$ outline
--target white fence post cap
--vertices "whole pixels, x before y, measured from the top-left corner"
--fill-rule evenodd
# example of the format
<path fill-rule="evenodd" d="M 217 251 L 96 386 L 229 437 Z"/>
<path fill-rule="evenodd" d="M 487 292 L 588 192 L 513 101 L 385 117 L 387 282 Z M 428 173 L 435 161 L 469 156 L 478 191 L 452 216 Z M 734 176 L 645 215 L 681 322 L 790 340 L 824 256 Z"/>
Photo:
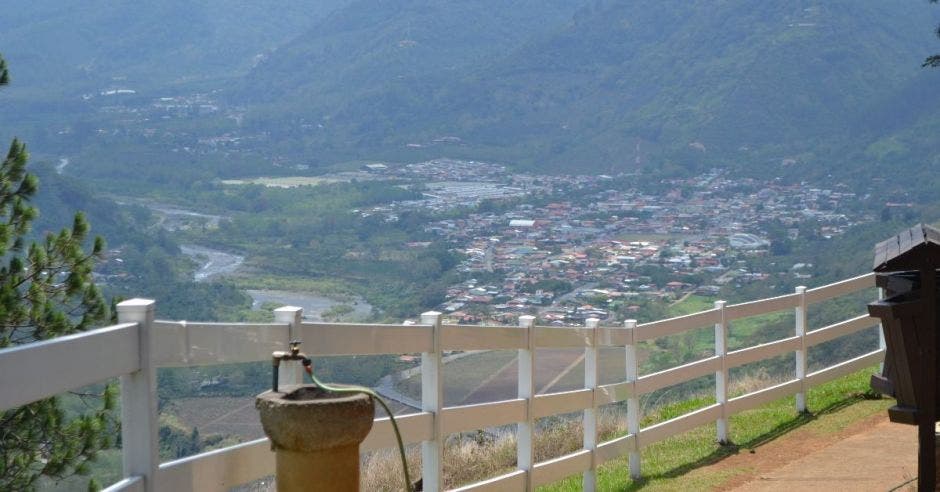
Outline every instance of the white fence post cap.
<path fill-rule="evenodd" d="M 133 298 L 121 302 L 116 305 L 119 312 L 124 311 L 151 310 L 154 309 L 155 304 L 155 300 L 140 298 Z"/>

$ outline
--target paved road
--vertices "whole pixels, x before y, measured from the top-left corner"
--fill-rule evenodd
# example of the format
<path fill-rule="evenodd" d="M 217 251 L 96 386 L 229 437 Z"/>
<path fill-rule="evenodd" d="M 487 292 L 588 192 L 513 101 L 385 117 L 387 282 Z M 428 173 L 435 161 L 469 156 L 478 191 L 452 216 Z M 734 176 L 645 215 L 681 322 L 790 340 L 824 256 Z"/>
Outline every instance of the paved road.
<path fill-rule="evenodd" d="M 536 308 L 538 314 L 548 310 L 560 307 L 566 302 L 570 300 L 575 300 L 579 292 L 595 288 L 599 284 L 596 282 L 589 282 L 579 286 L 570 292 L 556 298 L 550 306 L 541 306 Z"/>

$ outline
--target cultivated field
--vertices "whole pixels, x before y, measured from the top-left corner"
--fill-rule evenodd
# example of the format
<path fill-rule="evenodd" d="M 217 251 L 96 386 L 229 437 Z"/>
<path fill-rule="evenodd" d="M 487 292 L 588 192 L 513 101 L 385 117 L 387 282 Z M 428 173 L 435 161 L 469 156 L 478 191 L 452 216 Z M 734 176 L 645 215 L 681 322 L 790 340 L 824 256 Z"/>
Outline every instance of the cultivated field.
<path fill-rule="evenodd" d="M 476 354 L 453 361 L 444 365 L 444 404 L 450 406 L 514 399 L 517 394 L 517 350 L 495 350 Z M 584 369 L 583 364 L 584 349 L 541 349 L 536 352 L 535 382 L 538 393 L 558 392 L 583 388 Z M 600 351 L 600 361 L 601 385 L 625 380 L 625 356 L 622 348 L 605 348 Z M 420 397 L 420 374 L 399 383 L 398 387 L 405 394 L 416 398 Z"/>

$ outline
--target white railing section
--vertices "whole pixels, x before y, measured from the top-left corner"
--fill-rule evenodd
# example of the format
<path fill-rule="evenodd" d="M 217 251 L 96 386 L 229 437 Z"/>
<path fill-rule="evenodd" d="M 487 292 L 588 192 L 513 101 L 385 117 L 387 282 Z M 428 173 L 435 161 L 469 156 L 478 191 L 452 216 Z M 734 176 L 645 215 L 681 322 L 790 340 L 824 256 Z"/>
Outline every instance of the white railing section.
<path fill-rule="evenodd" d="M 583 489 L 594 490 L 596 468 L 614 459 L 628 455 L 630 476 L 639 477 L 641 448 L 701 425 L 717 422 L 717 440 L 728 441 L 729 416 L 788 395 L 797 395 L 796 409 L 806 410 L 806 389 L 883 361 L 883 338 L 877 351 L 807 374 L 806 352 L 809 347 L 877 325 L 876 319 L 863 315 L 807 332 L 807 308 L 812 304 L 874 287 L 873 273 L 813 289 L 797 288 L 794 294 L 732 305 L 717 300 L 713 309 L 680 317 L 641 324 L 629 319 L 621 327 L 600 327 L 598 320 L 588 320 L 584 328 L 537 327 L 534 316 L 520 316 L 519 326 L 471 326 L 442 324 L 440 312 L 424 313 L 418 325 L 302 323 L 300 308 L 285 307 L 275 310 L 276 322 L 264 324 L 201 323 L 154 321 L 154 301 L 135 299 L 118 304 L 120 324 L 51 340 L 0 350 L 0 411 L 120 375 L 122 387 L 122 430 L 124 479 L 107 490 L 179 490 L 220 491 L 273 474 L 274 458 L 266 438 L 164 463 L 158 463 L 156 368 L 270 360 L 271 351 L 283 349 L 291 338 L 304 340 L 304 351 L 312 355 L 343 355 L 421 353 L 422 411 L 397 418 L 406 443 L 421 443 L 424 490 L 440 490 L 443 486 L 442 454 L 445 437 L 456 432 L 517 424 L 517 470 L 463 487 L 458 490 L 527 490 L 581 472 Z M 518 349 L 518 397 L 510 400 L 444 408 L 441 353 L 449 350 Z M 715 326 L 715 355 L 650 374 L 638 374 L 637 343 L 706 326 Z M 639 396 L 714 373 L 716 403 L 663 422 L 640 429 Z M 536 395 L 534 371 L 538 348 L 573 347 L 584 348 L 584 387 L 578 390 Z M 583 449 L 548 461 L 535 462 L 533 442 L 537 418 L 581 411 L 584 431 Z M 728 326 L 732 320 L 792 309 L 795 315 L 793 336 L 733 351 L 727 351 Z M 757 391 L 729 397 L 728 369 L 793 352 L 796 378 Z M 601 443 L 597 434 L 597 407 L 626 401 L 628 434 Z M 623 347 L 626 369 L 621 382 L 599 385 L 598 347 Z M 396 445 L 389 418 L 377 418 L 360 451 L 366 452 Z M 300 366 L 281 367 L 282 383 L 300 381 Z"/>

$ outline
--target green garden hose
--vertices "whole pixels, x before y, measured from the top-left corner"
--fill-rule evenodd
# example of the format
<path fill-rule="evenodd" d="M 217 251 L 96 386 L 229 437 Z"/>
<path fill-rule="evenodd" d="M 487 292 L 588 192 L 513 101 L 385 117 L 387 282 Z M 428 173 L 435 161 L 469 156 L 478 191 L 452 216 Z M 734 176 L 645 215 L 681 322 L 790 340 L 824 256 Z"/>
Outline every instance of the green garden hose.
<path fill-rule="evenodd" d="M 380 404 L 388 415 L 396 437 L 399 452 L 402 464 L 406 492 L 413 492 L 407 462 L 403 440 L 392 411 L 382 397 L 381 397 L 373 390 L 369 388 L 360 386 L 333 386 L 319 381 L 313 374 L 311 365 L 304 364 L 305 370 L 315 385 L 325 390 L 337 393 L 346 393 L 365 394 L 371 397 Z"/>

